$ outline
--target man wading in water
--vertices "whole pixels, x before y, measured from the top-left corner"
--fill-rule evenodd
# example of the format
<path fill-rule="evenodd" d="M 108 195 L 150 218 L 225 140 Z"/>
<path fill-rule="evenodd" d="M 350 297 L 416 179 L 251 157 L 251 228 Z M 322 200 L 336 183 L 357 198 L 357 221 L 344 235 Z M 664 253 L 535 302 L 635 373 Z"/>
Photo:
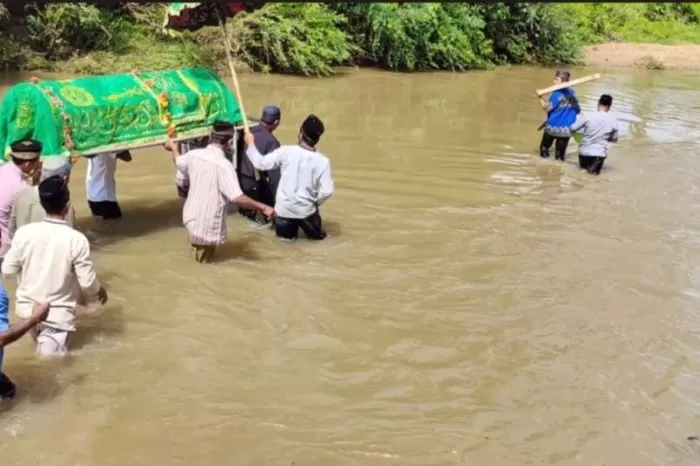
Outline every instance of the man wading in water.
<path fill-rule="evenodd" d="M 274 213 L 273 207 L 258 202 L 243 194 L 239 185 L 234 167 L 225 155 L 235 135 L 234 126 L 227 122 L 215 122 L 209 145 L 205 148 L 192 150 L 181 156 L 174 140 L 169 140 L 164 144 L 165 149 L 171 152 L 177 168 L 189 181 L 189 189 L 183 209 L 183 223 L 188 232 L 195 262 L 211 262 L 217 246 L 223 244 L 227 238 L 226 215 L 228 203 L 232 202 L 239 206 L 259 210 L 266 217 L 272 217 Z"/>
<path fill-rule="evenodd" d="M 308 238 L 314 240 L 323 240 L 326 236 L 318 208 L 333 194 L 334 187 L 329 158 L 317 151 L 316 146 L 325 130 L 322 122 L 314 115 L 310 115 L 301 126 L 297 145 L 285 145 L 264 156 L 260 154 L 255 144 L 254 135 L 246 131 L 245 140 L 247 147 L 246 154 L 255 168 L 262 170 L 281 169 L 281 177 L 276 196 L 275 209 L 275 228 L 277 237 L 290 240 L 297 238 L 300 227 Z"/>
<path fill-rule="evenodd" d="M 256 170 L 244 152 L 239 159 L 238 171 L 241 188 L 245 194 L 263 203 L 274 206 L 275 198 L 281 175 L 279 168 L 258 173 L 260 178 L 256 180 Z M 273 133 L 280 124 L 281 114 L 279 107 L 272 105 L 268 105 L 263 110 L 259 125 L 251 128 L 257 150 L 263 156 L 282 146 Z M 241 209 L 241 214 L 261 225 L 265 225 L 270 221 L 259 215 L 257 211 L 248 211 Z"/>
<path fill-rule="evenodd" d="M 571 125 L 575 122 L 577 116 L 580 112 L 580 108 L 573 88 L 566 88 L 552 92 L 549 102 L 545 102 L 540 96 L 539 101 L 543 110 L 547 112 L 547 119 L 544 125 L 544 131 L 540 145 L 540 156 L 547 159 L 550 155 L 550 150 L 553 144 L 555 144 L 555 156 L 556 160 L 564 161 L 566 150 L 568 146 L 571 135 L 570 130 Z M 569 81 L 571 76 L 569 72 L 560 70 L 555 72 L 554 85 Z"/>
<path fill-rule="evenodd" d="M 64 179 L 59 176 L 52 176 L 39 184 L 39 198 L 46 215 L 43 221 L 24 225 L 17 230 L 2 265 L 3 276 L 19 275 L 15 312 L 21 319 L 31 319 L 35 303 L 51 302 L 51 309 L 46 321 L 33 328 L 31 333 L 36 342 L 36 351 L 39 356 L 62 356 L 67 353 L 70 337 L 75 330 L 76 298 L 76 288 L 78 284 L 88 297 L 96 296 L 103 305 L 108 299 L 106 291 L 98 281 L 90 255 L 90 246 L 86 237 L 66 224 L 65 218 L 69 211 L 70 195 Z"/>
<path fill-rule="evenodd" d="M 618 128 L 616 116 L 609 111 L 614 99 L 610 95 L 604 94 L 599 99 L 597 112 L 587 112 L 580 116 L 571 128 L 572 132 L 583 131 L 583 136 L 579 145 L 579 166 L 590 174 L 599 175 L 607 156 L 609 145 L 618 141 Z"/>

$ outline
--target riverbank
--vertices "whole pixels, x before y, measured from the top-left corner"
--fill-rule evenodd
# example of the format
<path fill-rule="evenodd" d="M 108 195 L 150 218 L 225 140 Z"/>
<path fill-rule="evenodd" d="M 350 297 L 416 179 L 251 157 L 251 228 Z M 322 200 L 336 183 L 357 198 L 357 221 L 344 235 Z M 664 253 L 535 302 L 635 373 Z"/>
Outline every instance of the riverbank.
<path fill-rule="evenodd" d="M 671 45 L 640 43 L 605 43 L 603 44 L 585 46 L 583 51 L 585 64 L 589 66 L 635 68 L 663 70 L 700 70 L 700 44 L 687 44 Z"/>

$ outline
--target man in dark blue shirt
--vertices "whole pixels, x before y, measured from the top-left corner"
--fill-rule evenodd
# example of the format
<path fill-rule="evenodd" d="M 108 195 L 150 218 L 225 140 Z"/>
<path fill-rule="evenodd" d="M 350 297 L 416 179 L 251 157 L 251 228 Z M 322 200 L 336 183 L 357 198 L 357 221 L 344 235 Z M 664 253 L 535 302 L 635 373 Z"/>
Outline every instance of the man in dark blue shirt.
<path fill-rule="evenodd" d="M 239 183 L 244 194 L 260 202 L 274 207 L 276 193 L 280 178 L 280 169 L 276 169 L 257 173 L 251 162 L 245 154 L 245 149 L 238 155 L 238 167 Z M 252 127 L 251 131 L 255 138 L 255 147 L 263 156 L 282 146 L 273 133 L 280 123 L 281 112 L 278 106 L 268 104 L 263 110 L 259 125 Z M 265 225 L 270 221 L 261 216 L 255 211 L 239 209 L 240 213 L 259 224 Z"/>

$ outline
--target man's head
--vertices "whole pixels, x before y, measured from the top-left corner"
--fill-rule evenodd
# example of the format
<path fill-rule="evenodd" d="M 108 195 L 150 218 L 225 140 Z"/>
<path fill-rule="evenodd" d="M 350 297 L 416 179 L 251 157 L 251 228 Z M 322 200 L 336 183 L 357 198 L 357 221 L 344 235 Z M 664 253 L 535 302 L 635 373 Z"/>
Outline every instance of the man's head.
<path fill-rule="evenodd" d="M 305 119 L 301 126 L 299 134 L 299 140 L 304 143 L 314 148 L 318 143 L 325 130 L 324 124 L 319 118 L 312 114 Z"/>
<path fill-rule="evenodd" d="M 60 176 L 65 182 L 68 186 L 72 168 L 70 160 L 68 157 L 59 156 L 47 157 L 42 163 L 41 176 L 41 181 L 42 181 L 54 176 Z"/>
<path fill-rule="evenodd" d="M 609 111 L 613 101 L 613 97 L 612 96 L 607 94 L 604 94 L 600 96 L 598 103 L 598 109 L 604 111 Z"/>
<path fill-rule="evenodd" d="M 272 133 L 279 125 L 281 118 L 281 112 L 280 108 L 274 105 L 268 105 L 263 108 L 262 115 L 260 120 L 267 128 Z"/>
<path fill-rule="evenodd" d="M 555 72 L 554 83 L 555 85 L 561 83 L 570 81 L 571 76 L 570 72 L 562 70 L 558 70 Z"/>
<path fill-rule="evenodd" d="M 224 121 L 216 121 L 214 123 L 209 143 L 219 145 L 225 153 L 231 146 L 235 132 L 234 124 Z"/>
<path fill-rule="evenodd" d="M 28 139 L 17 141 L 11 144 L 10 148 L 12 153 L 11 156 L 13 162 L 27 177 L 36 181 L 41 171 L 41 167 L 40 154 L 44 146 L 39 141 Z"/>
<path fill-rule="evenodd" d="M 70 197 L 69 191 L 65 181 L 61 176 L 52 176 L 42 181 L 38 186 L 40 203 L 47 215 L 57 216 L 62 218 L 66 216 L 69 207 Z"/>

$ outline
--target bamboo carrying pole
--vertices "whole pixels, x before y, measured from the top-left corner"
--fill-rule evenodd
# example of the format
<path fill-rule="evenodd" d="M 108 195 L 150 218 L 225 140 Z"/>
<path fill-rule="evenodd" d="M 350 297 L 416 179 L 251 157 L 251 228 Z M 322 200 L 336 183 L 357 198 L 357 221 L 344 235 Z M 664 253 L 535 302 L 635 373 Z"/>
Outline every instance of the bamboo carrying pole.
<path fill-rule="evenodd" d="M 234 91 L 239 104 L 243 120 L 243 128 L 246 133 L 250 131 L 246 113 L 243 102 L 239 84 L 236 73 L 232 56 L 232 47 L 224 15 L 220 8 L 217 9 L 219 26 L 224 39 L 226 56 L 234 88 Z M 255 177 L 256 181 L 260 180 L 260 172 L 255 168 Z M 237 168 L 237 160 L 234 160 L 234 167 Z"/>
<path fill-rule="evenodd" d="M 546 94 L 552 93 L 558 90 L 567 88 L 592 81 L 600 79 L 601 75 L 597 72 L 596 74 L 585 76 L 581 78 L 566 82 L 564 82 L 545 88 L 536 90 L 536 94 L 540 97 Z"/>

